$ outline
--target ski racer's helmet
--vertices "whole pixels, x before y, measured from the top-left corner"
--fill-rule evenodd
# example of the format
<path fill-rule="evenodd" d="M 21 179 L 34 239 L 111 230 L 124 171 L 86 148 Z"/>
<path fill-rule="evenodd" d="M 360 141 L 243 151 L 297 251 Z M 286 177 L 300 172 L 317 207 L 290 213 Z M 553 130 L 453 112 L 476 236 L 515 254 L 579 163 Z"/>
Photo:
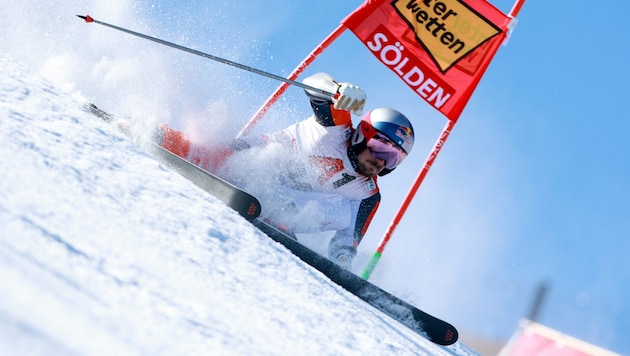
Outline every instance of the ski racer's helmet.
<path fill-rule="evenodd" d="M 358 170 L 358 154 L 368 147 L 371 151 L 373 156 L 386 161 L 385 167 L 378 175 L 383 176 L 394 170 L 404 159 L 410 152 L 413 146 L 414 140 L 414 131 L 410 121 L 401 113 L 393 109 L 387 108 L 377 108 L 365 114 L 352 134 L 348 150 L 348 154 L 355 170 Z"/>

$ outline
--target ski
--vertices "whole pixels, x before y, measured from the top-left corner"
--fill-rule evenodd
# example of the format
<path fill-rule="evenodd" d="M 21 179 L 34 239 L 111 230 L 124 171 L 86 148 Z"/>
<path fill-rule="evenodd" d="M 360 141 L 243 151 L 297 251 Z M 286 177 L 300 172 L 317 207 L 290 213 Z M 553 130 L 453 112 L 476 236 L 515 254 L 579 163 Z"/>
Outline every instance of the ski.
<path fill-rule="evenodd" d="M 189 162 L 182 158 L 165 149 L 156 143 L 152 143 L 151 153 L 162 162 L 181 175 L 199 187 L 220 200 L 248 220 L 256 219 L 260 214 L 261 210 L 261 205 L 257 198 L 243 190 Z"/>
<path fill-rule="evenodd" d="M 301 244 L 291 235 L 260 219 L 256 219 L 251 222 L 259 229 L 275 241 L 283 245 L 299 258 L 325 275 L 332 281 L 346 290 L 418 334 L 437 344 L 445 346 L 455 343 L 458 339 L 458 331 L 453 325 L 421 310 L 364 279 L 342 268 L 316 252 Z"/>
<path fill-rule="evenodd" d="M 256 219 L 260 214 L 261 210 L 260 202 L 252 195 L 230 183 L 208 172 L 165 149 L 156 143 L 152 142 L 148 144 L 148 150 L 151 155 L 205 191 L 217 198 L 248 220 Z M 122 122 L 116 122 L 114 116 L 100 109 L 93 104 L 86 104 L 84 107 L 91 113 L 105 121 L 112 124 L 117 124 L 118 129 L 127 135 L 132 136 L 129 127 Z"/>
<path fill-rule="evenodd" d="M 264 234 L 287 248 L 296 256 L 309 265 L 318 270 L 333 282 L 395 320 L 414 332 L 437 344 L 446 346 L 455 343 L 458 339 L 458 331 L 454 326 L 425 312 L 362 278 L 342 268 L 318 253 L 299 243 L 294 235 L 269 222 L 257 218 L 261 210 L 260 204 L 256 198 L 243 190 L 204 170 L 163 148 L 159 144 L 151 143 L 150 150 L 152 155 L 198 186 L 221 200 L 245 217 Z M 93 114 L 110 123 L 117 123 L 113 116 L 99 109 L 93 103 L 84 106 Z M 117 127 L 127 135 L 131 136 L 129 127 L 119 122 Z"/>

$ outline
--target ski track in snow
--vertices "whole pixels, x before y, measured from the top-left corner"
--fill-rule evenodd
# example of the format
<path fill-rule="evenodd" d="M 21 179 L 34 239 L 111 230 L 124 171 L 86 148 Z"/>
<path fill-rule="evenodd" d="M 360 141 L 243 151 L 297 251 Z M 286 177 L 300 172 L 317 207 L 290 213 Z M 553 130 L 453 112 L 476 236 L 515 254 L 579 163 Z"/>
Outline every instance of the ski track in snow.
<path fill-rule="evenodd" d="M 61 91 L 0 52 L 0 172 L 0 277 L 3 291 L 0 295 L 0 354 L 62 355 L 249 354 L 393 354 L 397 355 L 450 354 L 477 354 L 460 343 L 450 347 L 435 346 L 346 292 L 261 233 L 234 212 L 152 158 L 137 145 L 81 109 L 84 99 Z"/>

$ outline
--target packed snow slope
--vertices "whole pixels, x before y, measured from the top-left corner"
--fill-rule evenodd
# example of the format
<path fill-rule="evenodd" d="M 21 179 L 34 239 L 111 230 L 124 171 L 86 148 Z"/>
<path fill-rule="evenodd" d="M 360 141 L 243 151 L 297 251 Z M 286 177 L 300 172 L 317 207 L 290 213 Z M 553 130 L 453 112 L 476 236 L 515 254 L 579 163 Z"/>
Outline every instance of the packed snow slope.
<path fill-rule="evenodd" d="M 65 93 L 0 52 L 0 281 L 0 355 L 29 355 L 290 354 L 351 354 L 370 355 L 475 354 L 461 343 L 443 349 L 410 332 L 333 283 L 254 228 L 234 212 L 146 154 L 141 147 L 83 110 L 80 95 Z"/>

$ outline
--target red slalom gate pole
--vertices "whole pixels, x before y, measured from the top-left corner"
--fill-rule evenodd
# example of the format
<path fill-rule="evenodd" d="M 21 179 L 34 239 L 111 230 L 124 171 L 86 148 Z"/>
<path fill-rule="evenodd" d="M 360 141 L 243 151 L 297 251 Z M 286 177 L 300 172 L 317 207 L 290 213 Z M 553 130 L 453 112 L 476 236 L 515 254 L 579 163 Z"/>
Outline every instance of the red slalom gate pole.
<path fill-rule="evenodd" d="M 360 276 L 367 281 L 381 257 L 383 252 L 393 233 L 406 211 L 408 207 L 432 165 L 455 125 L 456 121 L 448 120 L 448 121 L 433 149 L 427 158 L 424 165 L 406 196 L 396 215 L 390 224 L 377 248 L 368 264 Z M 508 16 L 513 19 L 516 18 L 526 0 L 516 0 Z"/>
<path fill-rule="evenodd" d="M 508 16 L 512 18 L 516 18 L 521 9 L 525 2 L 525 0 L 517 0 L 513 6 Z"/>
<path fill-rule="evenodd" d="M 362 272 L 361 277 L 366 280 L 369 278 L 380 258 L 394 231 L 402 218 L 420 186 L 449 136 L 456 122 L 457 121 L 447 120 L 447 122 L 432 150 L 426 159 L 423 167 L 416 178 L 412 186 L 406 196 L 397 213 L 387 229 L 385 234 L 364 271 Z"/>

